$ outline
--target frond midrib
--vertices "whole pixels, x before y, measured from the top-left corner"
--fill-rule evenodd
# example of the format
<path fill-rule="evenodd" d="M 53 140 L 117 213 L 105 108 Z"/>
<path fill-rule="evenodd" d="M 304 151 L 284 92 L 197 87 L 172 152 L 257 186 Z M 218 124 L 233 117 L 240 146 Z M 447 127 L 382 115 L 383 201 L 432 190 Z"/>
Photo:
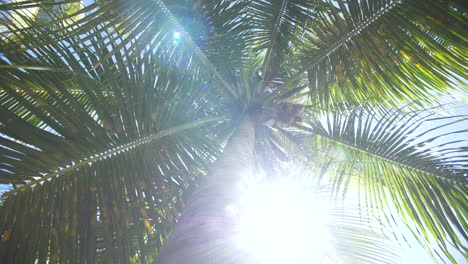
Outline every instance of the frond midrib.
<path fill-rule="evenodd" d="M 314 59 L 312 64 L 308 65 L 300 70 L 296 73 L 288 80 L 278 88 L 278 92 L 282 90 L 298 79 L 304 73 L 317 65 L 324 59 L 334 52 L 340 47 L 346 43 L 352 38 L 357 35 L 362 31 L 366 29 L 371 25 L 375 23 L 379 18 L 390 11 L 403 1 L 400 0 L 393 0 L 393 1 L 378 11 L 370 17 L 358 24 L 349 32 L 345 36 L 340 39 L 323 51 L 323 55 L 319 57 Z"/>
<path fill-rule="evenodd" d="M 345 146 L 345 147 L 353 149 L 384 161 L 385 162 L 391 163 L 408 168 L 415 171 L 429 175 L 436 178 L 451 182 L 454 182 L 462 185 L 466 183 L 455 178 L 450 178 L 445 175 L 439 174 L 434 173 L 434 171 L 425 170 L 422 168 L 413 166 L 409 163 L 406 163 L 386 157 L 359 147 L 351 144 L 350 143 L 324 134 L 318 133 L 314 130 L 310 128 L 299 125 L 298 124 L 298 128 L 306 130 L 312 133 L 312 134 L 320 136 L 338 144 Z"/>
<path fill-rule="evenodd" d="M 58 166 L 55 171 L 45 175 L 39 179 L 34 180 L 15 189 L 4 193 L 3 196 L 10 196 L 20 191 L 54 177 L 58 175 L 73 171 L 78 168 L 90 163 L 92 163 L 107 157 L 121 153 L 123 153 L 135 148 L 148 144 L 160 138 L 202 125 L 207 123 L 224 120 L 226 117 L 214 117 L 195 121 L 160 131 L 148 136 L 141 137 L 128 143 L 123 144 L 101 152 L 92 154 L 76 162 L 62 166 Z"/>

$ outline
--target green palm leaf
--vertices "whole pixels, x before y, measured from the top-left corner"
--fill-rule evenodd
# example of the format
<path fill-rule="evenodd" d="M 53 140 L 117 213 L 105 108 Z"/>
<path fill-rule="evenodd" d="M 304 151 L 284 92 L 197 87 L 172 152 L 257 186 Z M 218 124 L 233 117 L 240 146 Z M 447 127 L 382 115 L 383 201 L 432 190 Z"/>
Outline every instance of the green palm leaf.
<path fill-rule="evenodd" d="M 345 191 L 352 185 L 357 187 L 370 205 L 382 208 L 395 203 L 397 213 L 404 219 L 405 223 L 412 223 L 414 233 L 419 234 L 418 239 L 429 246 L 432 239 L 436 240 L 444 253 L 451 258 L 451 254 L 448 249 L 450 245 L 463 251 L 465 242 L 468 238 L 466 234 L 467 224 L 464 217 L 466 213 L 466 172 L 468 168 L 466 141 L 462 139 L 452 140 L 440 139 L 457 134 L 466 134 L 467 130 L 462 126 L 457 125 L 467 121 L 467 115 L 435 117 L 428 111 L 405 114 L 398 110 L 387 110 L 371 111 L 359 108 L 347 113 L 328 114 L 320 118 L 308 119 L 307 124 L 311 127 L 299 126 L 317 135 L 309 140 L 315 150 L 328 152 L 332 159 L 327 158 L 331 165 L 327 172 L 327 177 L 337 193 L 341 188 Z M 384 211 L 385 217 L 391 220 L 393 212 Z M 436 121 L 439 125 L 427 128 L 426 124 Z"/>
<path fill-rule="evenodd" d="M 124 259 L 138 261 L 151 261 L 182 206 L 181 202 L 185 191 L 195 187 L 194 180 L 206 170 L 206 162 L 214 158 L 219 149 L 209 143 L 209 137 L 196 133 L 184 132 L 205 122 L 179 125 L 197 119 L 214 120 L 209 118 L 212 108 L 210 94 L 201 93 L 200 83 L 188 69 L 174 67 L 185 58 L 158 52 L 131 60 L 127 57 L 129 50 L 125 47 L 118 49 L 119 43 L 136 41 L 127 35 L 114 36 L 103 41 L 97 27 L 81 38 L 72 36 L 57 42 L 62 36 L 39 24 L 32 30 L 23 32 L 22 49 L 8 42 L 2 43 L 1 108 L 2 115 L 0 119 L 2 168 L 0 176 L 2 183 L 23 183 L 4 202 L 2 209 L 0 256 L 8 262 L 58 262 L 71 261 L 91 263 Z M 42 201 L 32 209 L 17 211 L 18 206 L 24 208 L 35 201 Z M 184 48 L 171 43 L 173 52 Z M 36 223 L 25 223 L 31 218 L 37 219 Z M 29 253 L 16 254 L 14 248 Z M 13 24 L 8 25 L 13 30 L 21 30 Z"/>
<path fill-rule="evenodd" d="M 303 63 L 301 68 L 285 85 L 289 84 L 293 79 L 301 78 L 303 72 L 307 71 L 311 94 L 317 100 L 326 104 L 330 103 L 376 101 L 386 100 L 394 104 L 402 100 L 414 100 L 422 98 L 434 102 L 440 95 L 451 91 L 466 78 L 463 68 L 463 46 L 466 41 L 463 32 L 466 25 L 463 16 L 463 9 L 443 1 L 387 1 L 327 1 L 330 8 L 313 17 L 306 35 L 307 41 L 300 47 L 299 58 Z"/>

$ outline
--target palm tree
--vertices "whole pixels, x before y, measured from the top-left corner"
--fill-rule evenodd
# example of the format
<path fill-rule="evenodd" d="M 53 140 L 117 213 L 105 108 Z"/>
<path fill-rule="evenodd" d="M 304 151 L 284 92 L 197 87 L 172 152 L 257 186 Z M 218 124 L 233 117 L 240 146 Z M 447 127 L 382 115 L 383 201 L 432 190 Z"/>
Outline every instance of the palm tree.
<path fill-rule="evenodd" d="M 48 23 L 52 26 L 58 27 L 63 26 L 69 26 L 79 19 L 82 18 L 83 14 L 79 12 L 77 16 L 73 16 L 73 14 L 80 10 L 83 6 L 82 1 L 71 1 L 66 3 L 58 1 L 53 1 L 46 3 L 37 2 L 37 3 L 18 0 L 11 0 L 9 5 L 14 7 L 15 12 L 9 12 L 9 8 L 5 9 L 7 14 L 8 18 L 6 23 L 13 23 L 17 29 L 25 29 L 29 27 L 31 21 L 38 23 Z M 18 31 L 15 37 L 13 33 L 9 33 L 9 37 L 4 39 L 5 41 L 12 40 L 21 36 Z M 6 26 L 2 24 L 0 27 L 0 32 L 7 30 Z M 59 20 L 60 25 L 53 25 L 53 20 Z"/>
<path fill-rule="evenodd" d="M 361 197 L 360 211 L 384 221 L 400 218 L 424 247 L 438 260 L 456 263 L 454 252 L 466 258 L 467 224 L 467 177 L 468 165 L 466 140 L 456 136 L 466 132 L 466 114 L 440 114 L 442 96 L 465 93 L 466 6 L 462 1 L 434 0 L 331 0 L 207 1 L 115 0 L 94 2 L 65 17 L 59 15 L 48 21 L 38 21 L 24 17 L 30 27 L 15 24 L 10 13 L 36 5 L 36 1 L 2 4 L 1 24 L 6 27 L 0 49 L 0 182 L 11 189 L 4 194 L 0 217 L 0 257 L 7 263 L 128 263 L 210 263 L 248 263 L 250 256 L 232 247 L 229 235 L 231 225 L 212 220 L 224 216 L 226 206 L 234 203 L 239 184 L 257 170 L 265 171 L 269 178 L 283 178 L 288 163 L 299 162 L 338 199 L 344 199 L 347 190 L 354 189 Z M 360 218 L 355 215 L 333 224 L 342 236 L 336 243 L 334 258 L 353 259 L 357 263 L 395 263 L 395 259 L 380 236 L 350 226 Z M 73 1 L 40 1 L 40 4 L 65 4 Z M 80 15 L 80 19 L 71 23 L 59 23 Z M 392 233 L 399 233 L 398 226 L 393 226 Z"/>

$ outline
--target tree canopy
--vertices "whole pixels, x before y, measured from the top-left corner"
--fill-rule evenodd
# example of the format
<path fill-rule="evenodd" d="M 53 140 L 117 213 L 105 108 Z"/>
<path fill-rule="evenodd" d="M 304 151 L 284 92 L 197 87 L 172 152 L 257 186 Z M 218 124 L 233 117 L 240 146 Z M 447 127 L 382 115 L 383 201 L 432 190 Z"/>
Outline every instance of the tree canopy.
<path fill-rule="evenodd" d="M 185 199 L 194 190 L 244 116 L 253 113 L 259 115 L 255 150 L 257 165 L 271 177 L 282 177 L 289 162 L 297 162 L 310 172 L 310 177 L 327 185 L 331 193 L 341 200 L 351 188 L 360 194 L 360 211 L 390 223 L 399 218 L 436 259 L 455 263 L 454 252 L 467 258 L 467 177 L 468 173 L 467 114 L 443 111 L 446 98 L 466 94 L 466 3 L 455 0 L 219 0 L 214 1 L 160 0 L 119 0 L 86 2 L 61 0 L 26 1 L 1 1 L 0 9 L 0 183 L 8 188 L 0 209 L 0 258 L 9 263 L 97 263 L 151 263 L 183 208 Z M 360 263 L 393 263 L 393 257 L 376 238 L 351 225 L 360 218 L 351 216 L 340 225 L 350 227 L 342 235 L 356 250 L 342 253 Z M 45 20 L 26 13 L 33 8 L 43 9 Z M 371 243 L 378 244 L 373 251 L 368 249 Z M 386 210 L 392 203 L 395 210 Z"/>

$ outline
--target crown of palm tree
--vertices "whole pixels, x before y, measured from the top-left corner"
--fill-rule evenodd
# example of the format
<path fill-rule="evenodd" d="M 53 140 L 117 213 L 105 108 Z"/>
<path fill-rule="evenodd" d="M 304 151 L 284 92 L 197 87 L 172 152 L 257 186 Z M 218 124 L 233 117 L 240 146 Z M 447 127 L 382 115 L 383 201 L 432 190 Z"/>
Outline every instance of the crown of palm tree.
<path fill-rule="evenodd" d="M 0 56 L 0 183 L 11 188 L 5 193 L 0 213 L 0 258 L 9 263 L 116 262 L 152 263 L 184 207 L 184 203 L 222 151 L 227 140 L 246 116 L 252 116 L 256 122 L 255 161 L 271 177 L 281 177 L 288 162 L 300 162 L 336 194 L 355 188 L 363 198 L 360 209 L 381 219 L 401 218 L 421 243 L 438 259 L 455 263 L 454 252 L 466 257 L 468 148 L 465 140 L 467 114 L 440 113 L 444 97 L 465 93 L 466 6 L 462 1 L 428 0 L 314 0 L 208 1 L 114 0 L 96 1 L 70 13 L 48 12 L 48 18 L 39 20 L 27 16 L 23 11 L 30 8 L 62 5 L 80 1 L 22 1 L 2 2 Z M 357 263 L 393 263 L 394 259 L 378 236 L 367 235 L 364 239 L 362 229 L 351 227 L 358 218 L 354 216 L 337 224 L 350 227 L 340 234 L 356 249 L 348 251 L 341 243 L 342 256 L 356 259 Z M 365 250 L 369 243 L 376 245 L 375 250 Z M 390 204 L 394 204 L 395 210 L 384 210 Z"/>

